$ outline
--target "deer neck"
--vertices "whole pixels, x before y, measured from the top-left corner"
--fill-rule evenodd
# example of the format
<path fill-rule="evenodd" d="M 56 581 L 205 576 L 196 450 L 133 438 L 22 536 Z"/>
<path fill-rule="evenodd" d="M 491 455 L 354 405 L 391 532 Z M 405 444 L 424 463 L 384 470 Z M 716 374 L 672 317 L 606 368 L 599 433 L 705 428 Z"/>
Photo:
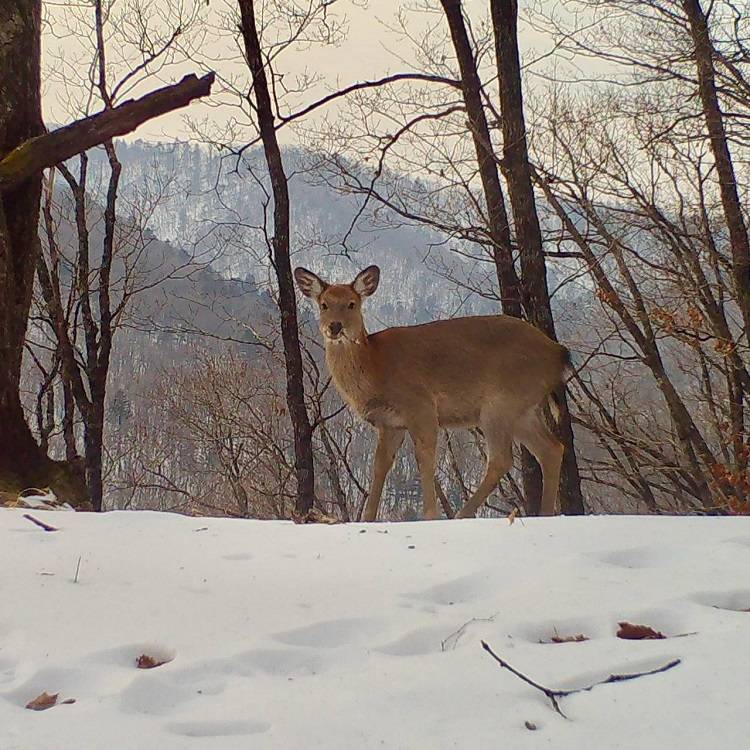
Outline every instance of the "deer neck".
<path fill-rule="evenodd" d="M 374 372 L 371 347 L 368 345 L 367 334 L 364 327 L 355 341 L 349 340 L 338 342 L 326 342 L 326 359 L 328 367 L 338 391 L 347 403 L 357 411 L 361 411 L 362 406 L 371 398 L 373 387 L 373 377 Z"/>

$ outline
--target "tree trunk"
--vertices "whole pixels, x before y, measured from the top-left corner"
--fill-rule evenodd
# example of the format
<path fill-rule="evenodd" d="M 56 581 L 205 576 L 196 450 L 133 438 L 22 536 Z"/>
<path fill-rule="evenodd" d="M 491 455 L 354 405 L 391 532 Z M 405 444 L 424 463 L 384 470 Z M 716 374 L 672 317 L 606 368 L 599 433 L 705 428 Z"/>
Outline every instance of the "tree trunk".
<path fill-rule="evenodd" d="M 525 127 L 517 35 L 517 0 L 490 0 L 499 83 L 499 94 L 502 118 L 503 144 L 502 168 L 508 187 L 520 257 L 525 299 L 529 320 L 552 338 L 556 339 L 547 283 L 541 232 L 532 185 Z M 561 388 L 559 435 L 565 446 L 561 486 L 561 508 L 565 514 L 580 514 L 584 512 L 579 473 L 575 453 L 572 427 L 564 390 Z"/>
<path fill-rule="evenodd" d="M 41 172 L 28 178 L 0 195 L 0 424 L 3 428 L 0 443 L 0 489 L 16 491 L 30 484 L 45 485 L 59 468 L 49 460 L 34 439 L 24 416 L 19 391 L 23 346 L 31 300 L 34 272 L 38 250 L 37 228 L 41 190 Z M 41 114 L 40 67 L 41 0 L 0 3 L 0 159 L 24 142 L 44 131 Z"/>
<path fill-rule="evenodd" d="M 750 331 L 750 240 L 741 207 L 732 159 L 730 154 L 721 110 L 717 94 L 713 61 L 714 51 L 709 32 L 707 19 L 699 0 L 682 0 L 682 6 L 688 20 L 689 28 L 694 47 L 694 61 L 696 65 L 700 99 L 718 176 L 721 201 L 730 239 L 733 264 L 733 274 L 737 297 L 746 331 Z"/>
<path fill-rule="evenodd" d="M 312 430 L 305 404 L 302 360 L 298 329 L 296 299 L 290 259 L 290 210 L 287 180 L 275 131 L 274 118 L 252 0 L 239 0 L 242 23 L 242 32 L 247 60 L 253 78 L 253 91 L 260 133 L 271 180 L 274 200 L 273 261 L 279 288 L 279 303 L 287 382 L 287 402 L 293 427 L 297 486 L 296 509 L 297 513 L 306 513 L 312 509 L 314 501 L 314 470 L 312 448 Z"/>
<path fill-rule="evenodd" d="M 482 86 L 476 64 L 475 54 L 468 35 L 463 15 L 461 0 L 441 0 L 448 24 L 459 67 L 463 96 L 476 153 L 478 168 L 483 188 L 487 210 L 487 221 L 494 263 L 500 291 L 503 313 L 522 319 L 522 286 L 514 267 L 511 233 L 495 154 L 481 96 Z M 527 449 L 521 448 L 522 473 L 527 513 L 537 515 L 540 509 L 542 489 L 542 478 L 540 468 Z"/>

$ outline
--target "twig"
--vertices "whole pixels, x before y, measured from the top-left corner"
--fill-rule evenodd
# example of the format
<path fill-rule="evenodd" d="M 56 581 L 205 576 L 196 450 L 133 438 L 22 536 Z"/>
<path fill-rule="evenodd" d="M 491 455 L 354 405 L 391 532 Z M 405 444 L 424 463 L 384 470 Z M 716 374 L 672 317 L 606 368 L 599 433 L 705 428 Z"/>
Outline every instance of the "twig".
<path fill-rule="evenodd" d="M 549 698 L 555 711 L 564 718 L 569 718 L 562 712 L 557 699 L 581 692 L 591 691 L 595 686 L 618 682 L 622 682 L 667 671 L 682 663 L 680 659 L 675 659 L 661 666 L 651 670 L 626 674 L 612 674 L 605 679 L 583 687 L 564 690 L 555 690 L 542 686 L 517 670 L 498 656 L 485 641 L 481 641 L 483 649 L 490 654 L 495 661 L 502 667 L 508 670 L 525 682 L 543 693 Z"/>
<path fill-rule="evenodd" d="M 81 564 L 81 556 L 79 556 L 77 563 L 76 570 L 74 578 L 74 583 L 78 583 L 80 566 Z"/>
<path fill-rule="evenodd" d="M 29 514 L 23 514 L 23 518 L 27 519 L 41 528 L 47 532 L 53 532 L 58 530 L 57 528 L 50 525 L 40 520 Z"/>
<path fill-rule="evenodd" d="M 452 650 L 455 650 L 460 639 L 465 633 L 468 627 L 474 623 L 479 622 L 493 622 L 498 613 L 496 613 L 486 618 L 472 618 L 466 622 L 459 628 L 441 641 L 441 651 L 445 652 L 452 642 Z"/>

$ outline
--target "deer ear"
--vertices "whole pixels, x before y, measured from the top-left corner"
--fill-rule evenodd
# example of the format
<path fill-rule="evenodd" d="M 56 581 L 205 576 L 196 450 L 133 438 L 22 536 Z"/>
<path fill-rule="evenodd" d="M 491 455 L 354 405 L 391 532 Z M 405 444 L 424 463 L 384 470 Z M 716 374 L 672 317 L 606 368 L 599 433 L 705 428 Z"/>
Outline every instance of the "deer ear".
<path fill-rule="evenodd" d="M 379 284 L 380 270 L 378 266 L 372 265 L 360 272 L 357 276 L 352 284 L 353 289 L 362 297 L 366 297 L 372 295 L 376 290 Z"/>
<path fill-rule="evenodd" d="M 321 279 L 314 273 L 302 267 L 297 267 L 294 271 L 294 276 L 298 286 L 303 295 L 316 300 L 323 292 L 327 288 L 328 284 Z"/>

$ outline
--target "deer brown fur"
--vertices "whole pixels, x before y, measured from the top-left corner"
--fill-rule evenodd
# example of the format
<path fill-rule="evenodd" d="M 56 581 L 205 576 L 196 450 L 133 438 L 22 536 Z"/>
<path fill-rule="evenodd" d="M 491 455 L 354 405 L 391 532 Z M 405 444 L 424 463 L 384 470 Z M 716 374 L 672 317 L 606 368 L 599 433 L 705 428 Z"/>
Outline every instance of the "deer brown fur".
<path fill-rule="evenodd" d="M 528 323 L 506 315 L 454 318 L 406 327 L 393 327 L 368 335 L 362 316 L 362 301 L 377 290 L 381 270 L 372 265 L 361 272 L 351 284 L 329 284 L 302 267 L 293 272 L 302 293 L 318 302 L 320 330 L 324 337 L 327 364 L 338 391 L 350 407 L 378 430 L 379 440 L 374 459 L 371 486 L 363 520 L 375 521 L 384 483 L 407 430 L 413 439 L 421 477 L 424 519 L 435 519 L 438 515 L 434 482 L 439 428 L 480 427 L 487 443 L 487 464 L 484 479 L 456 517 L 473 517 L 499 480 L 512 466 L 512 442 L 522 442 L 538 460 L 543 474 L 542 514 L 550 515 L 556 512 L 563 446 L 547 426 L 543 407 L 565 380 L 570 367 L 568 350 Z"/>

